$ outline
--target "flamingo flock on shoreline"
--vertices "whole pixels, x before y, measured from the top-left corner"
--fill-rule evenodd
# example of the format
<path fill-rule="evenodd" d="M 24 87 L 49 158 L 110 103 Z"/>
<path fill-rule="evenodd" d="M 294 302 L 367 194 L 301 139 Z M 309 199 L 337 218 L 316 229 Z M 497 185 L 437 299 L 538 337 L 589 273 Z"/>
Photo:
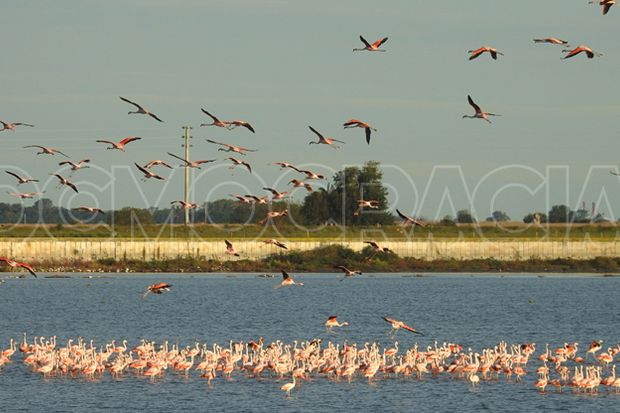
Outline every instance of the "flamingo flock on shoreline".
<path fill-rule="evenodd" d="M 536 355 L 536 343 L 509 344 L 504 341 L 480 351 L 465 349 L 460 344 L 444 342 L 422 347 L 416 343 L 408 349 L 400 348 L 395 341 L 392 347 L 383 347 L 377 342 L 356 343 L 324 341 L 319 338 L 287 344 L 280 340 L 267 344 L 262 337 L 257 340 L 231 341 L 225 346 L 197 342 L 184 346 L 166 341 L 158 344 L 154 341 L 141 340 L 135 347 L 128 346 L 128 340 L 120 340 L 121 346 L 114 340 L 97 347 L 93 340 L 69 339 L 63 346 L 55 338 L 36 337 L 29 343 L 25 333 L 22 341 L 18 346 L 18 340 L 10 339 L 9 346 L 0 353 L 0 374 L 3 366 L 16 362 L 21 354 L 21 362 L 32 373 L 38 374 L 47 379 L 61 378 L 101 380 L 108 376 L 115 378 L 135 376 L 161 381 L 169 374 L 203 378 L 210 386 L 217 377 L 229 381 L 232 377 L 259 380 L 290 381 L 280 387 L 287 395 L 300 384 L 309 385 L 319 379 L 337 382 L 366 381 L 370 383 L 382 380 L 408 379 L 412 382 L 433 378 L 438 383 L 449 383 L 454 380 L 466 381 L 474 388 L 489 382 L 500 382 L 516 385 L 525 382 L 525 377 L 534 376 L 538 379 L 528 385 L 542 393 L 553 387 L 556 393 L 575 394 L 585 393 L 595 395 L 606 389 L 608 393 L 620 394 L 620 377 L 616 376 L 614 358 L 620 351 L 620 343 L 603 351 L 602 341 L 592 341 L 585 354 L 579 352 L 579 343 L 566 343 L 553 349 L 546 343 L 544 352 Z M 333 333 L 332 328 L 350 326 L 347 322 L 338 323 L 337 316 L 330 316 L 325 323 L 326 330 Z M 170 287 L 153 285 L 153 292 Z M 531 367 L 537 360 L 541 365 Z"/>

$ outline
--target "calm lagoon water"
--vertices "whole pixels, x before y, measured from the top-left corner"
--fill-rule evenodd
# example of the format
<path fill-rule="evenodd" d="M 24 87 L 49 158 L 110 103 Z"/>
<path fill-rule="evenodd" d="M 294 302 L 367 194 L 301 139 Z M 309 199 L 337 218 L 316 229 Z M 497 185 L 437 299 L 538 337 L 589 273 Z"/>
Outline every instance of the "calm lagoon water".
<path fill-rule="evenodd" d="M 604 339 L 605 345 L 615 345 L 620 338 L 620 278 L 595 276 L 477 275 L 436 275 L 420 277 L 397 275 L 368 275 L 343 281 L 335 274 L 301 274 L 295 276 L 305 286 L 275 289 L 281 278 L 259 278 L 254 275 L 223 274 L 219 275 L 109 275 L 90 279 L 75 275 L 69 278 L 9 279 L 0 287 L 0 343 L 4 349 L 11 338 L 57 335 L 60 343 L 79 336 L 101 345 L 110 341 L 127 339 L 132 346 L 142 339 L 193 345 L 195 341 L 227 345 L 230 340 L 251 340 L 263 336 L 267 342 L 313 339 L 356 342 L 378 341 L 391 347 L 390 326 L 380 317 L 386 315 L 403 320 L 426 334 L 424 338 L 401 331 L 395 336 L 401 347 L 434 345 L 434 340 L 456 342 L 479 351 L 505 340 L 511 343 L 536 342 L 538 355 L 547 343 L 553 346 L 579 341 L 582 354 L 592 339 Z M 317 378 L 299 385 L 288 399 L 279 389 L 283 382 L 276 379 L 254 380 L 236 374 L 231 381 L 217 378 L 211 388 L 194 372 L 185 378 L 169 371 L 163 379 L 152 381 L 129 374 L 117 380 L 107 375 L 100 380 L 41 377 L 28 371 L 16 353 L 16 361 L 0 368 L 0 412 L 35 411 L 55 412 L 220 411 L 448 411 L 538 411 L 605 412 L 620 411 L 620 396 L 603 390 L 599 395 L 549 392 L 541 395 L 534 387 L 536 360 L 527 367 L 530 373 L 521 384 L 502 379 L 482 383 L 475 390 L 465 381 L 441 377 L 385 379 L 370 385 L 362 378 L 349 383 Z M 322 323 L 332 314 L 351 324 L 336 335 L 326 333 Z M 147 285 L 163 280 L 174 285 L 170 293 L 141 297 Z"/>

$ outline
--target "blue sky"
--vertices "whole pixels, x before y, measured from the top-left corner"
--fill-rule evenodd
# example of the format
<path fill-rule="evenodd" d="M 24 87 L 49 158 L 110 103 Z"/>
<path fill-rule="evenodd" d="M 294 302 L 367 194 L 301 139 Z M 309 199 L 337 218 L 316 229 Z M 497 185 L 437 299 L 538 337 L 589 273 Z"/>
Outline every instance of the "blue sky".
<path fill-rule="evenodd" d="M 37 144 L 58 147 L 74 159 L 91 158 L 95 167 L 72 176 L 84 194 L 75 195 L 56 189 L 53 179 L 40 186 L 53 201 L 69 207 L 96 203 L 105 208 L 129 205 L 166 207 L 170 200 L 182 198 L 182 169 L 174 171 L 168 183 L 134 181 L 127 166 L 157 158 L 172 161 L 165 152 L 181 153 L 181 125 L 193 125 L 192 158 L 221 160 L 201 173 L 195 184 L 193 199 L 200 202 L 224 197 L 229 193 L 260 193 L 263 185 L 286 187 L 285 182 L 298 174 L 283 174 L 269 162 L 285 160 L 327 173 L 372 159 L 382 162 L 394 207 L 433 219 L 471 206 L 481 219 L 500 208 L 517 220 L 530 210 L 546 210 L 551 204 L 598 201 L 607 216 L 618 217 L 612 206 L 620 202 L 620 181 L 606 172 L 618 164 L 616 146 L 620 105 L 615 81 L 620 68 L 620 54 L 617 47 L 619 8 L 602 17 L 599 7 L 578 0 L 441 2 L 399 1 L 200 1 L 196 0 L 24 1 L 6 0 L 0 20 L 4 56 L 0 71 L 0 120 L 32 122 L 37 126 L 0 134 L 0 165 L 44 180 L 57 169 L 58 157 L 37 157 L 22 145 Z M 257 173 L 227 169 L 226 156 L 204 139 L 209 138 L 259 150 L 247 157 Z M 560 45 L 534 45 L 532 38 L 551 36 L 567 39 L 572 45 L 586 44 L 605 55 L 592 61 L 580 56 L 563 62 Z M 197 127 L 208 120 L 200 111 L 201 106 L 224 119 L 245 119 L 252 123 L 258 132 Z M 465 97 L 470 93 L 483 109 L 502 114 L 492 124 L 460 117 L 472 113 Z M 388 35 L 387 53 L 353 53 L 361 33 L 370 41 Z M 347 143 L 339 151 L 307 143 L 312 137 L 308 125 Z M 378 129 L 368 147 L 360 130 L 342 130 L 342 123 L 351 118 L 366 120 Z M 166 121 L 162 125 L 148 117 L 126 114 L 130 108 L 118 95 L 141 102 Z M 95 139 L 120 139 L 129 135 L 141 136 L 144 140 L 128 145 L 126 153 L 108 150 Z M 466 51 L 488 44 L 506 53 L 494 62 L 486 55 L 469 63 Z M 14 189 L 14 181 L 8 175 L 0 181 L 0 201 L 16 202 L 4 192 Z M 20 190 L 33 192 L 37 187 L 21 185 Z"/>

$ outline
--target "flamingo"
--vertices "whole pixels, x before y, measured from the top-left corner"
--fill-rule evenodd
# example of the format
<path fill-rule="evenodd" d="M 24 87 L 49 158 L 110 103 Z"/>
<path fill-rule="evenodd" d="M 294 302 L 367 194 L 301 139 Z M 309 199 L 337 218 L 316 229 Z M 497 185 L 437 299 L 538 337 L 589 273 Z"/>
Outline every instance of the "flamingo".
<path fill-rule="evenodd" d="M 379 201 L 377 200 L 358 200 L 358 206 L 357 210 L 352 214 L 355 216 L 359 216 L 363 208 L 378 209 L 379 207 Z"/>
<path fill-rule="evenodd" d="M 232 169 L 240 165 L 245 166 L 250 173 L 252 173 L 251 165 L 247 162 L 231 157 L 227 158 L 225 158 L 229 160 L 234 164 L 228 169 Z"/>
<path fill-rule="evenodd" d="M 259 221 L 258 224 L 263 225 L 261 224 L 265 224 L 269 220 L 289 215 L 288 214 L 288 210 L 285 210 L 281 211 L 268 211 L 265 219 Z"/>
<path fill-rule="evenodd" d="M 320 133 L 311 126 L 309 126 L 310 130 L 318 136 L 318 141 L 310 141 L 309 144 L 324 144 L 328 145 L 333 148 L 337 149 L 341 147 L 333 144 L 335 142 L 343 143 L 344 144 L 345 142 L 332 138 L 326 138 Z"/>
<path fill-rule="evenodd" d="M 283 243 L 275 239 L 270 239 L 266 240 L 260 241 L 267 245 L 269 245 L 270 244 L 283 249 L 288 249 L 288 247 Z"/>
<path fill-rule="evenodd" d="M 344 274 L 344 278 L 341 279 L 341 281 L 349 277 L 353 277 L 356 275 L 362 275 L 362 272 L 358 270 L 350 270 L 346 267 L 342 265 L 332 267 L 335 269 L 340 269 Z"/>
<path fill-rule="evenodd" d="M 17 185 L 25 184 L 31 182 L 39 182 L 39 180 L 35 179 L 22 177 L 15 173 L 8 171 L 6 171 L 4 172 L 16 178 L 18 182 L 17 181 Z"/>
<path fill-rule="evenodd" d="M 148 293 L 161 294 L 164 292 L 170 291 L 170 288 L 173 286 L 169 284 L 164 282 L 159 282 L 161 283 L 156 283 L 148 286 L 143 296 L 143 297 L 147 297 Z"/>
<path fill-rule="evenodd" d="M 178 203 L 182 206 L 181 207 L 183 210 L 194 209 L 198 208 L 198 204 L 196 203 L 186 202 L 182 200 L 174 200 L 176 201 L 171 201 L 171 205 Z"/>
<path fill-rule="evenodd" d="M 7 130 L 13 131 L 14 132 L 17 126 L 23 126 L 34 127 L 34 125 L 21 122 L 7 122 L 0 120 L 0 124 L 1 123 L 3 127 L 0 131 L 1 132 Z"/>
<path fill-rule="evenodd" d="M 208 142 L 222 146 L 226 147 L 224 148 L 219 148 L 218 151 L 233 152 L 238 153 L 245 156 L 246 154 L 243 152 L 256 152 L 256 150 L 249 149 L 247 148 L 234 146 L 226 143 L 217 142 L 210 139 L 206 139 Z"/>
<path fill-rule="evenodd" d="M 281 169 L 291 168 L 292 169 L 298 170 L 293 164 L 286 162 L 274 162 L 273 165 L 277 165 L 280 166 Z"/>
<path fill-rule="evenodd" d="M 318 180 L 325 179 L 325 176 L 321 174 L 317 174 L 309 170 L 305 170 L 295 169 L 299 172 L 306 175 L 306 179 L 314 180 Z"/>
<path fill-rule="evenodd" d="M 260 197 L 253 195 L 246 195 L 244 196 L 252 201 L 252 203 L 260 205 L 266 205 L 268 204 L 268 200 L 267 196 L 261 197 Z"/>
<path fill-rule="evenodd" d="M 233 245 L 229 240 L 225 240 L 226 248 L 226 254 L 231 255 L 238 257 L 241 255 L 236 251 L 236 250 Z"/>
<path fill-rule="evenodd" d="M 295 388 L 296 384 L 296 377 L 294 376 L 292 377 L 293 381 L 285 384 L 282 387 L 281 385 L 281 390 L 286 392 L 287 397 L 290 397 L 290 392 Z"/>
<path fill-rule="evenodd" d="M 334 327 L 338 327 L 338 328 L 346 326 L 350 325 L 349 324 L 348 322 L 344 322 L 340 323 L 337 319 L 337 316 L 333 315 L 328 318 L 324 324 L 328 332 L 331 332 Z"/>
<path fill-rule="evenodd" d="M 295 281 L 289 273 L 283 270 L 282 269 L 282 273 L 283 281 L 275 287 L 276 289 L 282 287 L 295 285 L 299 286 L 303 286 L 305 284 L 295 282 Z"/>
<path fill-rule="evenodd" d="M 190 161 L 168 152 L 168 156 L 169 155 L 184 162 L 186 164 L 180 166 L 185 166 L 185 167 L 201 169 L 200 166 L 201 165 L 206 163 L 215 162 L 215 159 L 211 160 L 206 160 Z"/>
<path fill-rule="evenodd" d="M 473 107 L 475 111 L 475 115 L 463 115 L 463 118 L 470 118 L 475 119 L 473 118 L 483 119 L 487 121 L 488 123 L 492 123 L 488 118 L 488 116 L 500 116 L 502 115 L 487 112 L 483 112 L 479 106 L 474 102 L 470 95 L 468 95 L 468 100 L 469 104 Z"/>
<path fill-rule="evenodd" d="M 16 261 L 6 257 L 0 257 L 0 262 L 4 262 L 5 263 L 13 269 L 18 268 L 23 268 L 25 269 L 32 275 L 36 278 L 38 278 L 36 273 L 35 273 L 34 269 L 30 264 L 23 262 Z"/>
<path fill-rule="evenodd" d="M 142 114 L 147 115 L 157 120 L 158 121 L 163 123 L 163 120 L 162 120 L 154 114 L 142 106 L 130 100 L 123 97 L 120 97 L 120 99 L 130 104 L 135 106 L 137 109 L 136 111 L 129 111 L 128 114 Z"/>
<path fill-rule="evenodd" d="M 595 57 L 599 57 L 603 56 L 603 54 L 598 52 L 596 52 L 589 47 L 584 45 L 580 45 L 578 46 L 572 50 L 568 50 L 568 49 L 562 51 L 563 53 L 567 53 L 567 55 L 562 58 L 564 60 L 575 56 L 583 52 L 587 55 L 588 59 L 591 59 Z"/>
<path fill-rule="evenodd" d="M 201 127 L 206 126 L 216 126 L 228 129 L 228 122 L 224 121 L 221 121 L 216 117 L 204 109 L 201 108 L 201 111 L 207 115 L 212 118 L 213 122 L 209 124 L 204 123 L 200 125 Z"/>
<path fill-rule="evenodd" d="M 289 192 L 280 192 L 273 188 L 265 187 L 261 188 L 272 193 L 273 195 L 272 200 L 279 200 L 285 198 L 288 194 L 289 196 Z"/>
<path fill-rule="evenodd" d="M 588 349 L 586 353 L 586 357 L 590 354 L 593 356 L 595 356 L 597 351 L 601 350 L 603 341 L 601 340 L 597 340 L 599 341 L 592 341 L 590 344 Z"/>
<path fill-rule="evenodd" d="M 255 131 L 251 124 L 245 121 L 241 120 L 234 120 L 227 122 L 228 124 L 228 129 L 231 130 L 235 128 L 240 126 L 245 128 L 249 130 L 253 133 L 255 133 Z"/>
<path fill-rule="evenodd" d="M 45 193 L 45 191 L 40 191 L 42 192 L 21 193 L 7 192 L 9 195 L 17 197 L 21 199 L 28 199 L 33 198 L 38 195 L 41 195 Z"/>
<path fill-rule="evenodd" d="M 141 137 L 129 136 L 117 143 L 112 141 L 106 140 L 98 140 L 95 142 L 102 143 L 106 143 L 112 146 L 109 147 L 105 149 L 116 149 L 125 152 L 125 145 L 131 142 L 142 139 Z"/>
<path fill-rule="evenodd" d="M 296 179 L 291 179 L 293 180 L 289 181 L 289 184 L 293 184 L 293 187 L 297 188 L 298 187 L 304 187 L 308 192 L 312 192 L 313 189 L 311 185 L 304 182 Z"/>
<path fill-rule="evenodd" d="M 382 317 L 385 321 L 391 324 L 392 328 L 392 329 L 391 333 L 395 334 L 401 328 L 416 334 L 422 335 L 423 336 L 424 334 L 418 331 L 407 325 L 402 321 L 397 320 L 390 318 L 383 316 L 385 317 Z"/>
<path fill-rule="evenodd" d="M 403 223 L 404 225 L 409 224 L 413 224 L 411 225 L 422 227 L 422 228 L 427 227 L 427 224 L 423 222 L 412 217 L 406 215 L 397 209 L 396 210 L 397 214 L 403 219 Z"/>
<path fill-rule="evenodd" d="M 56 176 L 59 180 L 59 186 L 67 186 L 74 190 L 76 193 L 80 193 L 79 192 L 76 186 L 70 181 L 62 176 L 58 174 L 49 174 L 52 176 Z"/>
<path fill-rule="evenodd" d="M 390 248 L 385 247 L 381 247 L 376 241 L 365 241 L 363 242 L 367 244 L 373 249 L 373 253 L 370 256 L 366 258 L 366 260 L 370 260 L 376 256 L 379 252 L 391 252 Z"/>
<path fill-rule="evenodd" d="M 374 128 L 369 124 L 355 119 L 351 119 L 344 123 L 343 125 L 345 129 L 348 128 L 356 128 L 354 127 L 363 128 L 365 131 L 365 135 L 367 143 L 368 145 L 370 142 L 371 136 L 371 132 L 377 130 Z"/>
<path fill-rule="evenodd" d="M 474 50 L 470 50 L 467 52 L 471 54 L 471 55 L 468 60 L 472 60 L 475 59 L 481 55 L 486 52 L 488 52 L 494 60 L 497 60 L 497 55 L 502 55 L 503 57 L 503 53 L 500 52 L 496 49 L 489 46 L 483 46 L 479 48 Z"/>
<path fill-rule="evenodd" d="M 380 46 L 385 43 L 388 39 L 388 37 L 378 39 L 372 44 L 365 40 L 363 36 L 360 35 L 359 37 L 362 42 L 366 46 L 363 48 L 356 48 L 352 50 L 355 51 L 359 51 L 380 52 L 385 52 L 386 50 L 379 49 Z"/>
<path fill-rule="evenodd" d="M 231 196 L 235 198 L 237 198 L 238 201 L 244 204 L 251 204 L 252 202 L 252 200 L 246 197 L 241 195 L 229 194 L 229 196 Z"/>
<path fill-rule="evenodd" d="M 616 0 L 592 0 L 588 3 L 593 4 L 597 3 L 602 7 L 602 11 L 603 15 L 606 15 L 614 4 L 616 4 Z"/>
<path fill-rule="evenodd" d="M 545 43 L 559 45 L 568 45 L 567 41 L 552 37 L 548 37 L 546 38 L 533 39 L 535 43 Z"/>
<path fill-rule="evenodd" d="M 81 207 L 72 208 L 72 210 L 77 210 L 92 213 L 98 213 L 104 215 L 105 215 L 105 213 L 102 209 L 94 207 L 83 206 L 79 206 Z"/>
<path fill-rule="evenodd" d="M 142 167 L 139 164 L 135 163 L 134 164 L 144 175 L 143 179 L 141 180 L 145 181 L 150 178 L 154 178 L 160 180 L 165 180 L 165 178 L 150 171 Z"/>
<path fill-rule="evenodd" d="M 66 165 L 70 165 L 70 170 L 71 168 L 72 173 L 80 169 L 89 168 L 89 165 L 85 165 L 91 161 L 88 159 L 83 159 L 76 163 L 75 163 L 71 161 L 63 161 L 58 164 L 60 166 Z"/>
<path fill-rule="evenodd" d="M 173 169 L 173 167 L 169 164 L 162 160 L 153 160 L 142 166 L 146 169 L 149 169 L 155 166 L 161 165 L 170 169 Z"/>
<path fill-rule="evenodd" d="M 57 153 L 69 158 L 70 157 L 59 150 L 54 148 L 39 146 L 41 145 L 29 145 L 27 146 L 22 147 L 25 148 L 37 148 L 41 149 L 41 152 L 37 152 L 37 155 L 44 154 L 54 155 Z"/>

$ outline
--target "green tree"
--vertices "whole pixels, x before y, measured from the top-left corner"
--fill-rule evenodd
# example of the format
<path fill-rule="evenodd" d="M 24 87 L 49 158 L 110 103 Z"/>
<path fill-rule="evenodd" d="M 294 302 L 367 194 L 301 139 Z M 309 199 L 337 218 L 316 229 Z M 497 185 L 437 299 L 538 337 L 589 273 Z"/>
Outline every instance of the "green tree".
<path fill-rule="evenodd" d="M 533 212 L 535 213 L 530 213 L 526 215 L 523 219 L 524 224 L 525 223 L 534 223 L 536 219 L 537 216 L 539 220 L 539 223 L 547 223 L 548 221 L 547 216 L 545 213 L 539 212 Z"/>
<path fill-rule="evenodd" d="M 572 221 L 573 211 L 571 211 L 569 207 L 565 205 L 553 205 L 551 209 L 548 214 L 548 221 L 552 223 L 567 223 Z"/>
<path fill-rule="evenodd" d="M 464 209 L 462 210 L 457 211 L 457 215 L 456 220 L 459 223 L 472 223 L 476 222 L 476 221 L 469 210 Z"/>
<path fill-rule="evenodd" d="M 508 216 L 506 212 L 497 210 L 493 212 L 491 216 L 486 219 L 486 221 L 493 222 L 503 222 L 510 221 L 510 217 Z"/>
<path fill-rule="evenodd" d="M 147 209 L 136 208 L 130 207 L 125 207 L 120 210 L 117 210 L 110 213 L 108 217 L 108 223 L 118 225 L 132 225 L 136 224 L 147 225 L 153 223 L 153 218 L 151 212 Z"/>

